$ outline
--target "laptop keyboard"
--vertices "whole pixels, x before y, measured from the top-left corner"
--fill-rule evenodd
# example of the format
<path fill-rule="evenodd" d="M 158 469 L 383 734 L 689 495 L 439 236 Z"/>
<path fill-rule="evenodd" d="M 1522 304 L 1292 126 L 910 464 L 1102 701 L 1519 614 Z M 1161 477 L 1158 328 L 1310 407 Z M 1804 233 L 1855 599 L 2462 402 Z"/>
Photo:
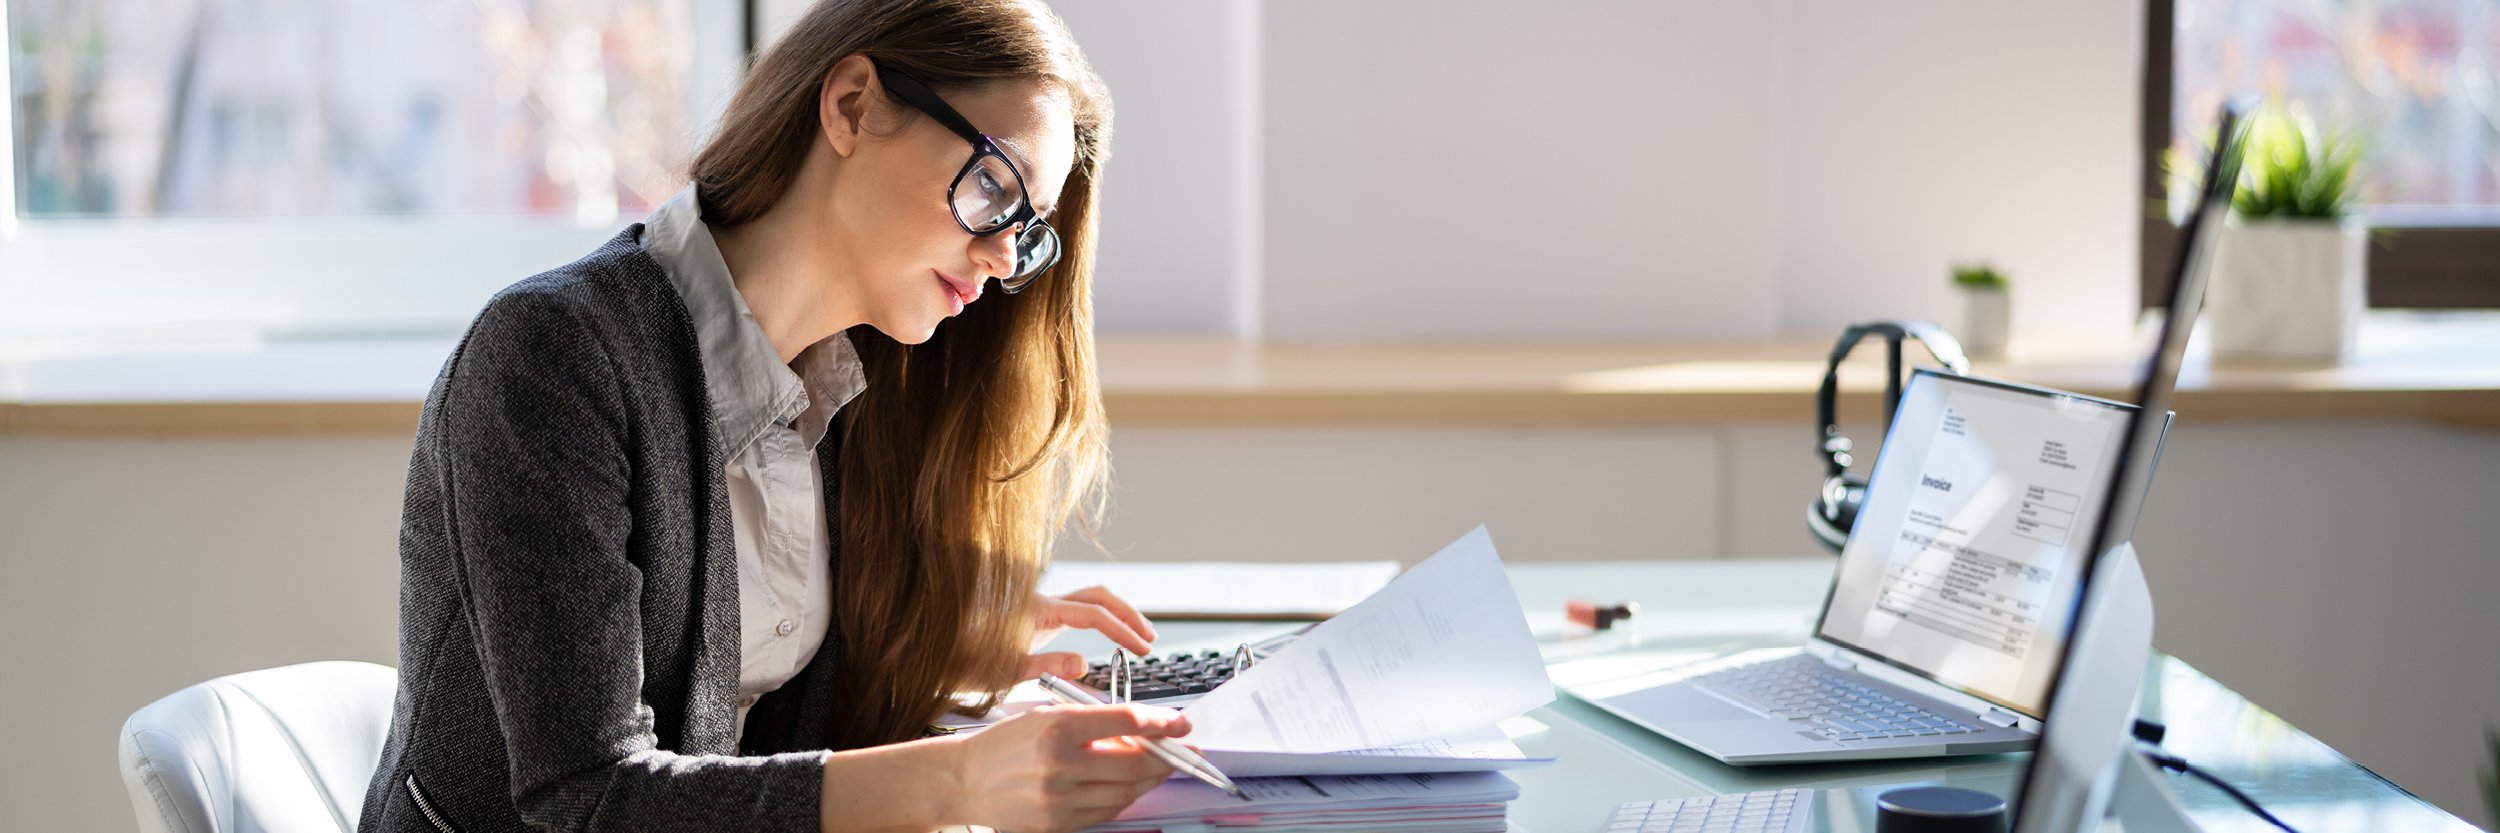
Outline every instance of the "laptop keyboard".
<path fill-rule="evenodd" d="M 1604 833 L 1802 833 L 1807 827 L 1814 789 L 1785 789 L 1624 804 L 1617 807 L 1603 829 Z"/>
<path fill-rule="evenodd" d="M 1732 668 L 1695 678 L 1696 686 L 1778 718 L 1804 721 L 1807 733 L 1833 740 L 1857 740 L 1900 737 L 1956 735 L 1981 731 L 1983 727 L 1930 711 L 1865 684 L 1833 669 L 1815 657 L 1802 655 L 1781 660 Z"/>

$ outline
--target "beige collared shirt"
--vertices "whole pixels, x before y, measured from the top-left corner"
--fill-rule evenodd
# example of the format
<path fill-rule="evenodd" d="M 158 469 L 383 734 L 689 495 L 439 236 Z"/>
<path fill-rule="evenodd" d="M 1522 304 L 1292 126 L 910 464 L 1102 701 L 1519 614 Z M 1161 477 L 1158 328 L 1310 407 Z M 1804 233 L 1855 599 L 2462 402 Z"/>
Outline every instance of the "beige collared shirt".
<path fill-rule="evenodd" d="M 851 342 L 840 332 L 808 347 L 785 366 L 735 285 L 689 187 L 654 212 L 647 221 L 642 241 L 685 301 L 697 333 L 710 401 L 720 432 L 737 558 L 741 630 L 740 679 L 734 726 L 741 737 L 748 712 L 759 698 L 794 679 L 821 647 L 832 621 L 831 539 L 825 516 L 824 483 L 815 452 L 836 412 L 865 387 L 863 368 Z"/>

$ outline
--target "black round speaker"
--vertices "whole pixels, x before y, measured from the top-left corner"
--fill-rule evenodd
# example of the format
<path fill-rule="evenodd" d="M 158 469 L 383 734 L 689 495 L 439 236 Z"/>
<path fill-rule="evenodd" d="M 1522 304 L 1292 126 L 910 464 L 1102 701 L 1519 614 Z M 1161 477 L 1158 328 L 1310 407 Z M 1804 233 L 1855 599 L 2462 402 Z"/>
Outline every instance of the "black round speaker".
<path fill-rule="evenodd" d="M 2006 802 L 1996 795 L 1958 787 L 1928 786 L 1889 790 L 1878 797 L 1876 833 L 2005 833 L 2007 826 Z"/>

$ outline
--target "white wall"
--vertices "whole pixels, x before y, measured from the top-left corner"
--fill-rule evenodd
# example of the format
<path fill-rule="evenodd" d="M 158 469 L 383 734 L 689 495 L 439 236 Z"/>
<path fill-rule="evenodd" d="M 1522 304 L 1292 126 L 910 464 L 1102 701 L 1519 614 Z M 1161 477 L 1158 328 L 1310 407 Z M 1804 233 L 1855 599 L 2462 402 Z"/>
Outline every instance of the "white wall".
<path fill-rule="evenodd" d="M 1950 317 L 1946 264 L 1985 257 L 2011 273 L 2016 333 L 2121 337 L 2134 319 L 2141 196 L 2138 142 L 2140 2 L 2015 3 L 1956 0 L 1912 3 L 1802 2 L 1784 46 L 1791 67 L 1780 140 L 1787 145 L 1777 165 L 1783 174 L 1779 329 L 1791 334 L 1834 333 L 1848 321 L 1880 316 Z"/>
<path fill-rule="evenodd" d="M 1314 561 L 1421 558 L 1480 523 L 1495 529 L 1507 557 L 1529 561 L 1711 556 L 1717 552 L 1721 520 L 1714 494 L 1724 463 L 1714 427 L 1653 427 L 1386 426 L 1277 429 L 1140 426 L 1120 427 L 1114 435 L 1114 505 L 1101 536 L 1102 549 L 1123 560 Z M 1064 558 L 1102 558 L 1093 543 L 1070 539 Z"/>
<path fill-rule="evenodd" d="M 2131 321 L 2137 224 L 2137 3 L 2006 4 L 1969 0 L 1707 4 L 1597 0 L 1532 6 L 1483 0 L 1227 0 L 1217 3 L 1062 0 L 1058 5 L 1120 103 L 1097 298 L 1105 331 L 1249 333 L 1296 341 L 1516 340 L 1747 337 L 1831 332 L 1846 321 L 1881 315 L 1949 317 L 1946 267 L 1983 257 L 2012 272 L 2021 332 L 2118 336 Z"/>
<path fill-rule="evenodd" d="M 121 723 L 132 711 L 182 687 L 223 674 L 319 659 L 358 659 L 396 665 L 398 512 L 410 447 L 407 438 L 248 439 L 173 441 L 0 437 L 0 620 L 0 731 L 13 752 L 0 756 L 0 800 L 9 830 L 74 833 L 133 830 L 136 822 L 118 774 L 115 740 Z"/>
<path fill-rule="evenodd" d="M 1270 0 L 1266 20 L 1267 332 L 1292 340 L 1422 340 L 1768 336 L 1778 329 L 1780 228 L 1776 184 L 1791 13 L 1782 4 L 1613 2 L 1538 4 L 1421 0 L 1351 3 Z"/>
<path fill-rule="evenodd" d="M 1097 315 L 1104 329 L 1123 332 L 1257 334 L 1257 309 L 1255 108 L 1239 94 L 1255 88 L 1257 33 L 1246 2 L 1137 2 L 1133 0 L 1064 0 L 1053 4 L 1115 95 L 1115 115 L 1111 162 L 1107 169 L 1096 293 Z"/>
<path fill-rule="evenodd" d="M 1493 2 L 1269 0 L 1267 20 L 1267 332 L 1286 339 L 1347 340 L 1719 337 L 1831 333 L 1848 321 L 1880 316 L 1949 317 L 1945 269 L 1958 259 L 1991 258 L 2014 275 L 2018 332 L 2118 336 L 2132 320 L 2137 206 L 2136 95 L 2139 79 L 2134 3 L 2007 4 L 1965 0 L 1877 4 L 1821 2 L 1715 4 L 1591 2 L 1529 6 Z"/>

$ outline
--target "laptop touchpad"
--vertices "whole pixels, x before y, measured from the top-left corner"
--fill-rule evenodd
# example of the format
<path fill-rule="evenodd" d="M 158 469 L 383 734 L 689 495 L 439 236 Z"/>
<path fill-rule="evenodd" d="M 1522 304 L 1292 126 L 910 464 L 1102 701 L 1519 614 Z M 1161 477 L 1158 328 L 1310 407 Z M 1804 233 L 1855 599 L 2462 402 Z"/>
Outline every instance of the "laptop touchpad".
<path fill-rule="evenodd" d="M 1656 722 L 1678 722 L 1757 718 L 1753 712 L 1684 684 L 1674 684 L 1605 698 L 1602 702 L 1611 708 L 1640 716 L 1645 720 Z"/>

